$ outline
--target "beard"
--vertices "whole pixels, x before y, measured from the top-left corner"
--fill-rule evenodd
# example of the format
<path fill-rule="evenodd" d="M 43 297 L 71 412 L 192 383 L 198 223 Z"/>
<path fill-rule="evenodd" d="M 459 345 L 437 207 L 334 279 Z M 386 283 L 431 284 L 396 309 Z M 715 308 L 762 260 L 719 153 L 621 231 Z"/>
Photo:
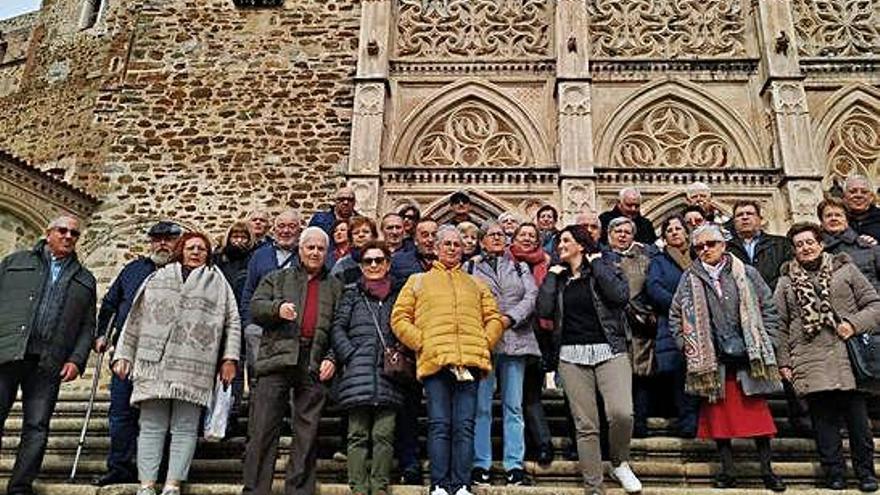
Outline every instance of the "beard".
<path fill-rule="evenodd" d="M 173 253 L 166 251 L 155 251 L 150 254 L 149 258 L 158 266 L 163 266 L 170 262 L 173 255 Z"/>

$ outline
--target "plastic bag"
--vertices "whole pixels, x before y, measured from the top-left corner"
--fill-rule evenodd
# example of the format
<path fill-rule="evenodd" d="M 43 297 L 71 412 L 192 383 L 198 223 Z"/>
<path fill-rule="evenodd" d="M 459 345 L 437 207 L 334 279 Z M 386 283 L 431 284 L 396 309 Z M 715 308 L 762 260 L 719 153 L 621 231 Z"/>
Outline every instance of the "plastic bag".
<path fill-rule="evenodd" d="M 213 397 L 205 413 L 204 434 L 204 438 L 209 441 L 220 441 L 225 437 L 229 413 L 232 403 L 232 385 L 226 386 L 218 379 L 215 386 Z"/>

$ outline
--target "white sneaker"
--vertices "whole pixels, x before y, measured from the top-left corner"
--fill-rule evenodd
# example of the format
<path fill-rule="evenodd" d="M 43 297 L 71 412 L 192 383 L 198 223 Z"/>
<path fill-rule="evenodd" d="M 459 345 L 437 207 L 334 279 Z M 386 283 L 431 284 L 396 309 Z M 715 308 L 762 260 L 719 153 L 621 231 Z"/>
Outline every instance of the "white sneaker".
<path fill-rule="evenodd" d="M 456 491 L 455 495 L 474 495 L 465 487 L 461 487 Z"/>
<path fill-rule="evenodd" d="M 619 466 L 615 467 L 611 470 L 611 478 L 618 482 L 622 487 L 626 493 L 639 493 L 642 489 L 642 485 L 640 481 L 633 472 L 627 462 L 622 462 Z"/>
<path fill-rule="evenodd" d="M 430 495 L 449 495 L 447 491 L 443 488 L 441 487 L 437 487 L 432 491 L 431 490 Z"/>

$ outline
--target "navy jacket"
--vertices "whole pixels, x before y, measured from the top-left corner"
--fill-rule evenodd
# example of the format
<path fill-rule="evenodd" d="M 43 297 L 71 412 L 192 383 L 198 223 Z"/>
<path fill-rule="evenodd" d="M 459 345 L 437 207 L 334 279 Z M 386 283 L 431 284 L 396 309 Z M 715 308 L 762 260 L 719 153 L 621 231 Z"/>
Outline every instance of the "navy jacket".
<path fill-rule="evenodd" d="M 247 276 L 241 296 L 239 307 L 239 311 L 243 328 L 252 322 L 250 308 L 251 299 L 257 287 L 263 278 L 269 273 L 278 269 L 288 267 L 300 265 L 297 253 L 291 255 L 283 266 L 279 265 L 277 257 L 275 244 L 273 242 L 265 245 L 254 251 L 248 263 Z"/>
<path fill-rule="evenodd" d="M 649 301 L 657 313 L 658 317 L 658 323 L 657 336 L 655 342 L 656 373 L 667 373 L 682 369 L 684 365 L 683 357 L 669 329 L 669 312 L 675 292 L 683 275 L 683 271 L 665 251 L 652 258 L 647 271 L 646 292 Z"/>
<path fill-rule="evenodd" d="M 422 264 L 423 258 L 419 255 L 418 250 L 414 249 L 409 251 L 399 251 L 392 256 L 392 263 L 390 271 L 392 279 L 392 291 L 396 293 L 403 287 L 410 275 L 417 273 L 422 273 L 426 271 L 426 267 Z M 431 268 L 429 263 L 428 268 Z"/>
<path fill-rule="evenodd" d="M 157 268 L 156 264 L 148 257 L 140 257 L 126 264 L 104 295 L 98 315 L 97 337 L 107 337 L 111 338 L 111 342 L 114 346 L 125 323 L 135 295 L 142 284 Z M 112 317 L 112 329 L 109 336 L 106 334 L 111 323 Z"/>
<path fill-rule="evenodd" d="M 849 226 L 860 235 L 868 235 L 880 241 L 880 208 L 872 204 L 862 215 L 849 215 Z"/>

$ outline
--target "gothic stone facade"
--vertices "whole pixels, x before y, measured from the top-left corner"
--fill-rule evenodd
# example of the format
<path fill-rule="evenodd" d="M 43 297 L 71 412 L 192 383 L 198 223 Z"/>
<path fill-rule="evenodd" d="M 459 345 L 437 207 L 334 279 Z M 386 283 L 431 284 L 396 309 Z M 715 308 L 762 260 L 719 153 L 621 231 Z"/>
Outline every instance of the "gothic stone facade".
<path fill-rule="evenodd" d="M 657 223 L 683 202 L 683 187 L 694 179 L 710 183 L 724 208 L 740 197 L 755 198 L 764 204 L 770 231 L 778 231 L 790 220 L 812 218 L 814 207 L 832 181 L 855 171 L 877 178 L 880 165 L 880 0 L 396 0 L 256 2 L 240 0 L 45 0 L 40 12 L 0 23 L 0 147 L 100 199 L 82 244 L 86 260 L 105 279 L 141 246 L 146 225 L 166 217 L 219 237 L 225 225 L 253 207 L 290 205 L 308 212 L 322 206 L 343 181 L 354 186 L 362 212 L 381 213 L 411 202 L 443 219 L 447 195 L 460 188 L 472 191 L 478 213 L 486 216 L 513 209 L 529 212 L 546 200 L 560 205 L 567 217 L 587 206 L 607 209 L 622 185 L 636 184 L 644 192 L 643 212 Z M 40 229 L 15 215 L 4 197 L 0 199 L 0 236 L 10 229 Z"/>

